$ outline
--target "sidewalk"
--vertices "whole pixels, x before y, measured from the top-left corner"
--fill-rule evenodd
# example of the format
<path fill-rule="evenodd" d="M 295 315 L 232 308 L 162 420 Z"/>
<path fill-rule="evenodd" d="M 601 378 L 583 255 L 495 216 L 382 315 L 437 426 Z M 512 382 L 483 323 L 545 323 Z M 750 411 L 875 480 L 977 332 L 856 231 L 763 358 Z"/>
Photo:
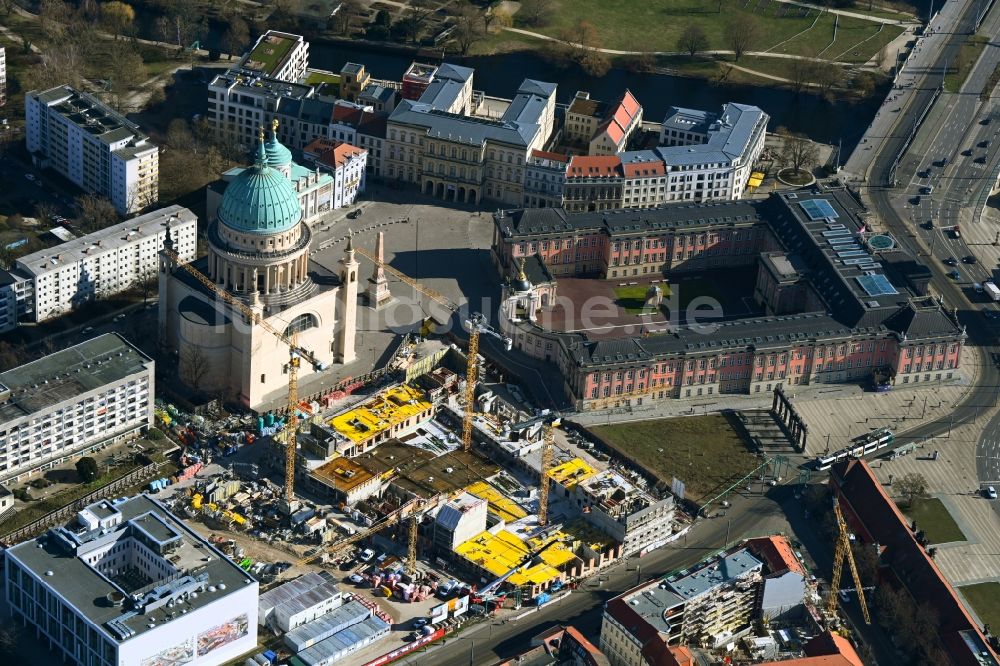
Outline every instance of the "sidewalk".
<path fill-rule="evenodd" d="M 951 26 L 960 18 L 965 2 L 958 0 L 949 0 L 928 26 L 923 36 L 917 38 L 917 43 L 898 72 L 892 92 L 888 95 L 856 148 L 844 165 L 845 179 L 865 181 L 877 148 L 885 138 L 893 134 L 898 116 L 894 109 L 905 109 L 911 102 L 915 86 L 919 79 L 924 76 L 933 65 L 939 51 L 951 36 L 945 26 Z"/>
<path fill-rule="evenodd" d="M 786 387 L 786 394 L 809 427 L 806 455 L 813 456 L 826 451 L 828 441 L 831 451 L 844 447 L 851 438 L 881 426 L 889 426 L 898 434 L 928 422 L 944 418 L 974 384 L 978 373 L 978 357 L 974 350 L 967 348 L 963 350 L 961 378 L 947 383 L 934 383 L 899 386 L 886 393 L 875 394 L 855 384 L 821 384 L 810 386 Z M 770 409 L 773 398 L 771 393 L 748 395 L 721 395 L 693 401 L 679 401 L 574 414 L 571 419 L 586 426 L 707 414 L 728 410 Z"/>

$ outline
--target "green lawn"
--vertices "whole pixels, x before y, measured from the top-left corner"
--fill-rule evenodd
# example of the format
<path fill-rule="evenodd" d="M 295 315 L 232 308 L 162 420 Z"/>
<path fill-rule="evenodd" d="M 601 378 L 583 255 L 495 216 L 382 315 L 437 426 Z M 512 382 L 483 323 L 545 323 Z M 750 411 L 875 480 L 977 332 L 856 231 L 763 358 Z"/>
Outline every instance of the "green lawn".
<path fill-rule="evenodd" d="M 771 50 L 774 53 L 791 54 L 822 58 L 835 61 L 865 63 L 885 45 L 903 33 L 903 28 L 896 26 L 885 26 L 862 19 L 825 14 L 812 28 Z"/>
<path fill-rule="evenodd" d="M 644 310 L 648 290 L 650 286 L 649 284 L 639 284 L 615 288 L 616 303 L 625 310 L 630 313 L 640 313 Z M 664 299 L 670 296 L 670 287 L 666 284 L 660 284 Z"/>
<path fill-rule="evenodd" d="M 291 50 L 295 43 L 292 39 L 281 38 L 274 42 L 262 42 L 251 52 L 249 61 L 260 63 L 260 69 L 264 72 L 271 73 L 274 69 Z"/>
<path fill-rule="evenodd" d="M 306 79 L 306 85 L 315 85 L 323 83 L 333 84 L 339 86 L 341 81 L 340 75 L 331 73 L 315 71 L 310 71 Z"/>
<path fill-rule="evenodd" d="M 985 624 L 989 624 L 994 632 L 1000 625 L 1000 583 L 994 582 L 987 582 L 959 587 L 961 593 L 973 608 L 981 621 Z"/>
<path fill-rule="evenodd" d="M 711 494 L 750 472 L 760 464 L 758 458 L 749 450 L 727 415 L 711 415 L 673 418 L 591 427 L 592 431 L 615 449 L 649 471 L 669 485 L 674 476 L 683 481 L 686 487 L 686 498 L 696 501 L 709 499 Z"/>
<path fill-rule="evenodd" d="M 916 521 L 919 529 L 924 531 L 930 543 L 934 544 L 947 543 L 957 541 L 965 541 L 966 537 L 939 498 L 925 498 L 918 501 L 914 507 L 908 507 L 905 512 L 911 519 Z"/>
<path fill-rule="evenodd" d="M 950 64 L 945 77 L 945 89 L 950 92 L 959 92 L 966 79 L 981 55 L 985 47 L 990 41 L 986 35 L 977 34 L 969 37 L 961 46 L 958 57 Z"/>
<path fill-rule="evenodd" d="M 521 25 L 517 26 L 556 37 L 572 33 L 582 19 L 594 26 L 604 48 L 626 50 L 676 51 L 679 36 L 688 25 L 699 25 L 708 37 L 710 50 L 730 49 L 724 34 L 729 21 L 740 21 L 752 16 L 761 24 L 760 38 L 751 50 L 765 50 L 810 29 L 817 16 L 816 10 L 808 10 L 772 0 L 700 0 L 647 0 L 643 2 L 600 0 L 575 0 L 571 3 L 563 3 L 547 25 L 540 27 Z M 811 29 L 802 48 L 820 50 L 833 40 L 833 17 L 827 14 L 819 22 L 815 31 L 825 36 L 817 39 Z M 866 29 L 872 32 L 878 27 L 875 22 L 849 17 L 841 17 L 841 26 L 848 28 L 844 37 L 845 47 L 858 41 L 852 33 Z"/>

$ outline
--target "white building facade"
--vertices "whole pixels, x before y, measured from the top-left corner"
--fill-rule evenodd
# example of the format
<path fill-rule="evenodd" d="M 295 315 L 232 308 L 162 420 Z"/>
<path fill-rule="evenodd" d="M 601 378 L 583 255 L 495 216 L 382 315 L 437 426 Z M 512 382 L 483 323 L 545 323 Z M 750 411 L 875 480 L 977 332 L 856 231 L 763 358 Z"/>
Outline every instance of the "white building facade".
<path fill-rule="evenodd" d="M 7 91 L 6 78 L 6 64 L 5 47 L 0 46 L 0 107 L 6 104 Z"/>
<path fill-rule="evenodd" d="M 322 139 L 316 139 L 303 150 L 304 159 L 312 163 L 316 168 L 329 174 L 333 179 L 333 192 L 332 209 L 353 205 L 359 193 L 364 191 L 366 182 L 368 151 L 349 144 Z"/>
<path fill-rule="evenodd" d="M 160 253 L 169 232 L 176 251 L 184 262 L 193 261 L 197 252 L 197 217 L 189 209 L 174 205 L 132 219 L 54 247 L 24 256 L 17 261 L 12 274 L 16 279 L 13 303 L 0 298 L 0 321 L 9 321 L 12 305 L 15 323 L 19 313 L 39 322 L 58 317 L 87 302 L 116 294 L 141 284 L 143 280 L 156 280 Z"/>
<path fill-rule="evenodd" d="M 219 666 L 256 647 L 258 584 L 229 559 L 149 496 L 139 495 L 129 499 L 97 502 L 82 509 L 74 522 L 6 550 L 5 592 L 15 621 L 31 629 L 52 650 L 54 661 L 90 666 L 150 666 L 168 664 L 199 666 Z"/>
<path fill-rule="evenodd" d="M 68 86 L 60 86 L 46 91 L 32 91 L 25 95 L 26 127 L 26 146 L 35 161 L 41 168 L 52 168 L 82 189 L 108 197 L 119 214 L 129 215 L 155 204 L 158 199 L 158 149 L 138 127 L 87 93 L 79 92 Z"/>
<path fill-rule="evenodd" d="M 257 72 L 269 77 L 289 82 L 295 82 L 305 76 L 308 65 L 308 53 L 309 45 L 303 36 L 274 30 L 269 30 L 259 37 L 253 48 L 242 57 L 236 69 Z"/>
<path fill-rule="evenodd" d="M 154 394 L 154 361 L 116 334 L 106 334 L 0 374 L 0 481 L 16 480 L 59 464 L 72 457 L 82 455 L 107 442 L 136 436 L 152 425 Z"/>

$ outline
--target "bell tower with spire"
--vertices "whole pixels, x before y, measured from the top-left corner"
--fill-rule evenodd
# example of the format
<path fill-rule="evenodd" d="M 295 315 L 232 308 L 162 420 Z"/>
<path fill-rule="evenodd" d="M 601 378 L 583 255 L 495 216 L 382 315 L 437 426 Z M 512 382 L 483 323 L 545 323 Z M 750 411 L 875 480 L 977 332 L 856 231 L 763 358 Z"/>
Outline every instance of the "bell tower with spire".
<path fill-rule="evenodd" d="M 339 309 L 342 314 L 339 324 L 340 328 L 338 347 L 336 351 L 339 362 L 343 364 L 351 363 L 356 359 L 355 344 L 357 322 L 358 278 L 359 264 L 356 259 L 353 244 L 353 235 L 350 235 L 344 256 L 341 260 L 341 284 L 339 292 L 340 301 Z"/>

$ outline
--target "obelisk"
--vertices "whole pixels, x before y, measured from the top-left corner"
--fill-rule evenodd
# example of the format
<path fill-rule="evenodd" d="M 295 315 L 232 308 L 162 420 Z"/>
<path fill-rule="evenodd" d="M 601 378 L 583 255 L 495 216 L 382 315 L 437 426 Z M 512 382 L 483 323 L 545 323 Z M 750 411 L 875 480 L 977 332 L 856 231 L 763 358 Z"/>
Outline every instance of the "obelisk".
<path fill-rule="evenodd" d="M 377 310 L 393 299 L 389 289 L 387 280 L 385 276 L 384 263 L 384 232 L 378 232 L 376 254 L 377 260 L 372 275 L 368 280 L 368 285 L 365 292 L 366 301 L 370 307 Z"/>

